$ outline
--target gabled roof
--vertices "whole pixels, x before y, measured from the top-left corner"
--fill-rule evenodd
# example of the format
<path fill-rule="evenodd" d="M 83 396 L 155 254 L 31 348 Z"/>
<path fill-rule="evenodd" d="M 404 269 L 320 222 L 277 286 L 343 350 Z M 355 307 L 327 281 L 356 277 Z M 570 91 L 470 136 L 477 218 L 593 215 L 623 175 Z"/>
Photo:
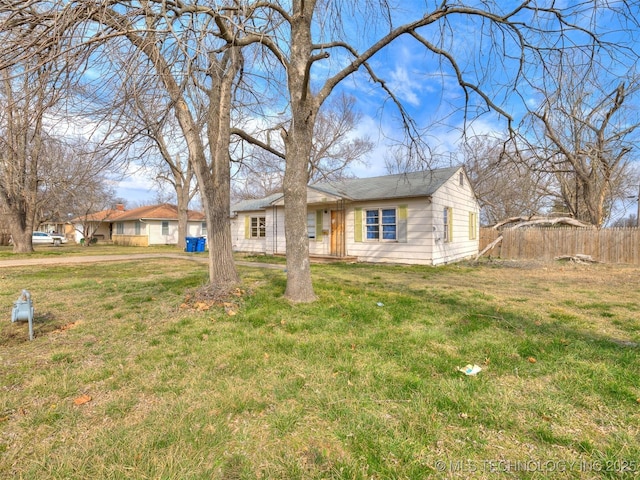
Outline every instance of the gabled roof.
<path fill-rule="evenodd" d="M 162 204 L 158 205 L 145 206 L 125 211 L 117 217 L 117 221 L 148 220 L 178 220 L 178 211 L 177 206 L 170 204 Z M 189 210 L 187 214 L 189 221 L 204 221 L 205 217 L 203 213 L 197 211 Z"/>
<path fill-rule="evenodd" d="M 240 201 L 236 204 L 232 205 L 231 210 L 232 212 L 243 211 L 254 211 L 263 210 L 284 195 L 281 192 L 279 193 L 275 193 L 263 198 L 255 199 L 248 199 Z"/>
<path fill-rule="evenodd" d="M 335 197 L 353 201 L 359 201 L 419 197 L 430 197 L 455 174 L 460 170 L 460 166 L 401 174 L 318 183 L 308 187 L 309 189 Z M 232 206 L 232 212 L 262 210 L 271 205 L 282 204 L 282 193 L 277 193 L 265 198 L 259 199 L 244 200 Z"/>
<path fill-rule="evenodd" d="M 349 179 L 337 182 L 318 183 L 309 187 L 317 190 L 352 200 L 370 200 L 415 197 L 431 196 L 460 169 L 460 166 L 416 172 L 359 179 Z"/>
<path fill-rule="evenodd" d="M 125 211 L 116 209 L 109 209 L 96 212 L 74 218 L 71 221 L 71 223 L 94 222 L 109 222 L 120 216 Z"/>
<path fill-rule="evenodd" d="M 105 222 L 110 223 L 124 221 L 147 220 L 178 220 L 178 214 L 177 206 L 169 204 L 161 204 L 157 205 L 145 206 L 127 210 L 109 209 L 73 219 L 72 222 L 78 223 L 83 222 Z M 204 221 L 205 217 L 203 213 L 197 211 L 189 210 L 187 215 L 189 221 Z"/>

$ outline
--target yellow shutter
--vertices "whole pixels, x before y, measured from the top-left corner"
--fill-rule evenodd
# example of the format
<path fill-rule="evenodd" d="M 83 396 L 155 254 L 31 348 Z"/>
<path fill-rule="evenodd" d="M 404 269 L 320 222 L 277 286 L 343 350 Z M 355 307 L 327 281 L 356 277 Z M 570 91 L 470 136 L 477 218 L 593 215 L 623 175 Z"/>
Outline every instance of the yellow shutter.
<path fill-rule="evenodd" d="M 408 209 L 408 205 L 399 205 L 397 211 L 397 241 L 401 243 L 407 243 L 407 227 Z"/>
<path fill-rule="evenodd" d="M 322 229 L 323 227 L 323 210 L 317 210 L 316 213 L 316 241 L 321 243 L 323 235 Z"/>
<path fill-rule="evenodd" d="M 473 212 L 469 212 L 469 239 L 474 241 L 477 237 L 477 217 L 475 213 Z"/>
<path fill-rule="evenodd" d="M 251 236 L 251 220 L 249 216 L 245 216 L 245 239 L 249 239 Z"/>

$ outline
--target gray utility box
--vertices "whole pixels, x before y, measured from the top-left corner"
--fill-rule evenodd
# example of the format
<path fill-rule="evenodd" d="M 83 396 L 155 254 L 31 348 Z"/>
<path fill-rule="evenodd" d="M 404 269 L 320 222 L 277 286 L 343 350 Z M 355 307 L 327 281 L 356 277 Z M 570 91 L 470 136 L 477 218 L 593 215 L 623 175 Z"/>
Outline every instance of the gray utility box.
<path fill-rule="evenodd" d="M 29 329 L 29 339 L 33 340 L 34 336 L 33 333 L 33 327 L 34 309 L 30 294 L 27 290 L 23 290 L 17 301 L 14 302 L 11 321 L 13 322 L 20 321 L 28 321 Z"/>

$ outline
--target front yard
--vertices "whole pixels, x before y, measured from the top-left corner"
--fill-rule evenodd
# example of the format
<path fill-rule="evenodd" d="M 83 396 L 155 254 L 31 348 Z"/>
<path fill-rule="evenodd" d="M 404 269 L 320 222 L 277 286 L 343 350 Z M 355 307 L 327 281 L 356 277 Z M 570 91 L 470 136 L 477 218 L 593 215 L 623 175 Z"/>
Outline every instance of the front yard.
<path fill-rule="evenodd" d="M 335 264 L 313 266 L 317 303 L 292 306 L 280 298 L 286 285 L 284 271 L 241 266 L 244 296 L 218 307 L 188 301 L 188 291 L 206 282 L 206 265 L 173 258 L 86 265 L 0 269 L 0 304 L 6 315 L 0 326 L 0 478 L 304 479 L 471 478 L 627 478 L 640 476 L 640 304 L 640 269 L 628 266 L 492 263 L 437 268 Z M 24 287 L 30 291 L 36 308 L 35 340 L 29 343 L 26 324 L 10 323 L 11 305 Z M 471 363 L 482 369 L 470 377 L 456 369 Z"/>

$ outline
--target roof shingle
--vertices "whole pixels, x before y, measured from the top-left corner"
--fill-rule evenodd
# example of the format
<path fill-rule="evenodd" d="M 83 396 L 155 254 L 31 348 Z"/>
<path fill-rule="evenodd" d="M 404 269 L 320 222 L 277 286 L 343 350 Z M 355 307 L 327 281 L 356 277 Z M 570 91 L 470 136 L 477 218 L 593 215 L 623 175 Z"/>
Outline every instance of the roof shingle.
<path fill-rule="evenodd" d="M 406 198 L 413 197 L 427 197 L 431 196 L 460 169 L 460 166 L 400 174 L 317 183 L 308 187 L 317 191 L 354 201 Z M 262 210 L 282 197 L 282 193 L 277 193 L 261 199 L 244 200 L 232 206 L 232 212 Z"/>

